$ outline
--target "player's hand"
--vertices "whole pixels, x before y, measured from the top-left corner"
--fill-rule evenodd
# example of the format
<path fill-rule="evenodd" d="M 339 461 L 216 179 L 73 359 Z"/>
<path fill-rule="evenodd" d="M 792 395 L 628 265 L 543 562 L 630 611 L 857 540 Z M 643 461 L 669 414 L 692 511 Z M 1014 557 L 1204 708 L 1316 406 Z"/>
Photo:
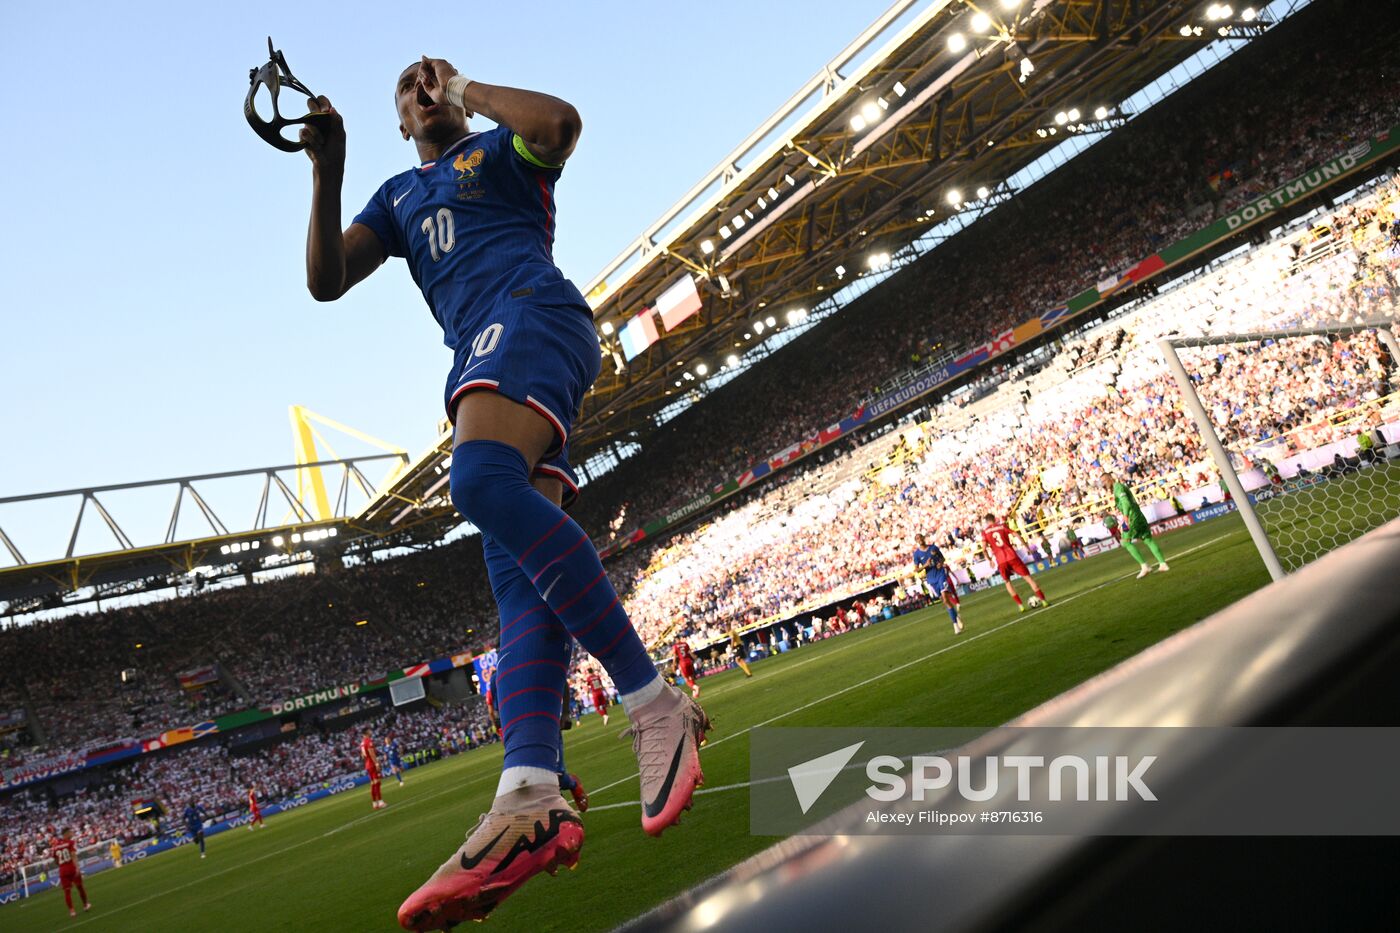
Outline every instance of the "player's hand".
<path fill-rule="evenodd" d="M 433 59 L 423 55 L 419 67 L 419 80 L 431 99 L 438 104 L 445 102 L 453 106 L 461 107 L 461 101 L 446 101 L 445 97 L 447 84 L 450 79 L 459 73 L 455 66 L 443 59 Z M 475 116 L 469 110 L 467 116 Z"/>
<path fill-rule="evenodd" d="M 311 112 L 327 115 L 313 124 L 303 125 L 299 133 L 299 140 L 304 146 L 309 159 L 317 170 L 343 171 L 346 148 L 346 138 L 343 119 L 324 95 L 307 100 Z"/>

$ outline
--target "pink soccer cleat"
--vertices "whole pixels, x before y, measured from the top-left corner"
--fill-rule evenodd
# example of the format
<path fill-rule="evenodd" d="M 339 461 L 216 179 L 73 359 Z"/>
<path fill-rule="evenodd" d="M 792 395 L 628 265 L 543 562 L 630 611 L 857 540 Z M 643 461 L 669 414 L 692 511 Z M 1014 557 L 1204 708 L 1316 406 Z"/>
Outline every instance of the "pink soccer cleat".
<path fill-rule="evenodd" d="M 483 815 L 458 851 L 400 906 L 397 919 L 403 928 L 415 931 L 445 930 L 467 920 L 483 920 L 502 901 L 540 871 L 554 874 L 561 864 L 572 869 L 577 863 L 584 838 L 583 823 L 553 787 L 526 787 L 498 799 L 490 812 Z"/>
<path fill-rule="evenodd" d="M 702 708 L 691 698 L 668 686 L 655 698 L 636 712 L 631 724 L 621 735 L 633 737 L 633 747 L 638 759 L 642 804 L 642 827 L 649 835 L 659 836 L 664 829 L 678 822 L 682 811 L 691 808 L 694 790 L 704 781 L 698 752 L 711 725 Z"/>

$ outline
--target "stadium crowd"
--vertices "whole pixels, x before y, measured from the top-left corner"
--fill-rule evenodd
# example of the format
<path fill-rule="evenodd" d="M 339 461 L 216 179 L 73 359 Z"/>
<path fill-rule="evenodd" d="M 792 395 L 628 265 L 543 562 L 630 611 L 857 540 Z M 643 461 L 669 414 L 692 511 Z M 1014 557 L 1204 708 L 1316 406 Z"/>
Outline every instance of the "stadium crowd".
<path fill-rule="evenodd" d="M 813 329 L 662 427 L 631 457 L 593 484 L 577 508 L 581 523 L 601 540 L 624 503 L 628 519 L 622 533 L 679 506 L 798 439 L 848 414 L 880 385 L 943 347 L 973 346 L 1063 303 L 1067 299 L 1355 143 L 1400 121 L 1399 47 L 1389 39 L 1400 26 L 1400 5 L 1386 4 L 1364 10 L 1335 0 L 1318 0 L 1086 152 L 853 302 L 831 321 Z"/>
<path fill-rule="evenodd" d="M 624 603 L 649 640 L 674 633 L 714 641 L 730 621 L 783 615 L 854 594 L 877 580 L 907 572 L 915 533 L 930 533 L 963 568 L 976 561 L 983 514 L 1097 514 L 1112 508 L 1096 486 L 1103 472 L 1115 472 L 1163 501 L 1218 480 L 1155 344 L 1159 337 L 1396 317 L 1394 280 L 1400 257 L 1384 232 L 1400 201 L 1393 182 L 1358 204 L 1340 210 L 1330 223 L 1350 232 L 1350 245 L 1301 264 L 1290 241 L 1272 243 L 1155 299 L 1148 300 L 1066 347 L 1043 368 L 1008 381 L 971 416 L 952 399 L 933 408 L 928 420 L 818 465 L 785 474 L 763 491 L 694 529 L 628 552 L 615 564 L 633 581 Z M 1400 419 L 1400 377 L 1373 332 L 1239 344 L 1188 354 L 1191 369 L 1233 450 L 1263 451 L 1275 461 Z M 1055 494 L 1022 494 L 1044 477 L 1054 477 Z"/>
<path fill-rule="evenodd" d="M 254 786 L 262 806 L 296 796 L 338 778 L 360 774 L 363 770 L 357 746 L 365 729 L 371 731 L 377 747 L 393 736 L 406 762 L 421 753 L 441 758 L 493 740 L 484 705 L 478 701 L 378 716 L 371 721 L 336 733 L 308 731 L 245 754 L 231 753 L 226 743 L 208 740 L 187 748 L 145 755 L 87 776 L 86 785 L 58 798 L 44 785 L 11 793 L 0 810 L 0 883 L 7 881 L 19 866 L 45 859 L 55 827 L 71 827 L 79 847 L 115 839 L 126 845 L 156 834 L 156 826 L 134 815 L 134 800 L 158 801 L 168 818 L 160 832 L 179 831 L 177 817 L 187 803 L 198 802 L 213 820 L 247 813 L 247 791 Z"/>
<path fill-rule="evenodd" d="M 400 558 L 99 613 L 78 615 L 0 632 L 0 677 L 14 693 L 27 692 L 29 712 L 39 717 L 49 748 L 76 748 L 147 736 L 239 709 L 258 706 L 480 646 L 495 626 L 495 608 L 480 568 L 479 545 L 474 539 Z M 180 671 L 218 663 L 221 681 L 193 691 L 182 690 L 176 676 Z M 32 657 L 45 657 L 44 666 L 28 663 Z"/>

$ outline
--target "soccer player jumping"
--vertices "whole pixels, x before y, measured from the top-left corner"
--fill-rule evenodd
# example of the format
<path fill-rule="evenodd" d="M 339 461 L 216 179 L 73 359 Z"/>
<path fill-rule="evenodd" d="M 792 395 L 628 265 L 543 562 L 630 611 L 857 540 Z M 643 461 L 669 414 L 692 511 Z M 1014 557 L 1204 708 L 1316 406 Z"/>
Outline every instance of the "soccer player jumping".
<path fill-rule="evenodd" d="M 1025 606 L 1011 581 L 1012 575 L 1019 575 L 1028 581 L 1037 599 L 1048 605 L 1048 600 L 1019 555 L 1012 542 L 1014 534 L 1006 522 L 990 512 L 984 515 L 983 543 L 992 562 L 996 564 L 998 572 L 1003 578 L 1007 591 L 1017 605 L 1020 612 L 1025 612 Z"/>
<path fill-rule="evenodd" d="M 1148 521 L 1138 505 L 1129 487 L 1106 472 L 1102 479 L 1103 488 L 1111 492 L 1118 510 L 1123 516 L 1125 527 L 1121 537 L 1121 545 L 1140 565 L 1139 579 L 1151 574 L 1152 568 L 1135 545 L 1139 542 L 1145 542 L 1152 555 L 1157 559 L 1159 572 L 1167 572 L 1169 568 L 1159 547 L 1153 538 Z"/>
<path fill-rule="evenodd" d="M 501 616 L 498 681 L 505 761 L 495 800 L 457 852 L 398 910 L 402 926 L 422 931 L 484 916 L 534 874 L 577 862 L 584 835 L 581 820 L 561 797 L 555 770 L 566 674 L 560 643 L 571 637 L 600 662 L 620 692 L 638 758 L 644 831 L 654 835 L 676 822 L 703 778 L 697 751 L 710 724 L 700 706 L 662 680 L 630 622 L 588 536 L 560 507 L 578 489 L 566 457 L 571 424 L 599 370 L 601 354 L 591 312 L 581 293 L 554 265 L 555 183 L 580 134 L 581 121 L 573 106 L 548 95 L 471 81 L 445 60 L 425 58 L 403 70 L 394 86 L 400 134 L 415 144 L 421 164 L 388 179 L 346 229 L 341 227 L 341 193 L 346 147 L 343 121 L 324 96 L 312 106 L 329 117 L 301 134 L 313 167 L 313 198 L 306 256 L 308 289 L 317 300 L 336 300 L 393 256 L 403 257 L 454 354 L 443 401 L 455 429 L 449 491 L 458 511 L 481 531 L 488 574 Z M 466 122 L 478 113 L 499 125 L 473 133 Z"/>

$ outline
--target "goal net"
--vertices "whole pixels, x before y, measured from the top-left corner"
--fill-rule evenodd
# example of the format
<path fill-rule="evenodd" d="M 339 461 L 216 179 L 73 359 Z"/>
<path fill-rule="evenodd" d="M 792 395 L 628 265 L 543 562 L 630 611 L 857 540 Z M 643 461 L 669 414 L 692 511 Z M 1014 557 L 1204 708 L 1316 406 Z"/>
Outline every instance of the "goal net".
<path fill-rule="evenodd" d="M 16 882 L 24 897 L 29 897 L 31 887 L 49 881 L 56 883 L 58 878 L 58 865 L 53 858 L 46 858 L 20 866 Z M 110 848 L 115 839 L 109 839 L 77 849 L 77 861 L 80 871 L 86 874 L 99 868 L 109 866 L 111 862 Z"/>
<path fill-rule="evenodd" d="M 1400 515 L 1400 348 L 1391 323 L 1380 321 L 1190 338 L 1164 339 L 1160 345 L 1213 462 L 1215 475 L 1197 477 L 1207 498 L 1213 484 L 1221 501 L 1238 508 L 1271 574 L 1276 578 Z"/>

